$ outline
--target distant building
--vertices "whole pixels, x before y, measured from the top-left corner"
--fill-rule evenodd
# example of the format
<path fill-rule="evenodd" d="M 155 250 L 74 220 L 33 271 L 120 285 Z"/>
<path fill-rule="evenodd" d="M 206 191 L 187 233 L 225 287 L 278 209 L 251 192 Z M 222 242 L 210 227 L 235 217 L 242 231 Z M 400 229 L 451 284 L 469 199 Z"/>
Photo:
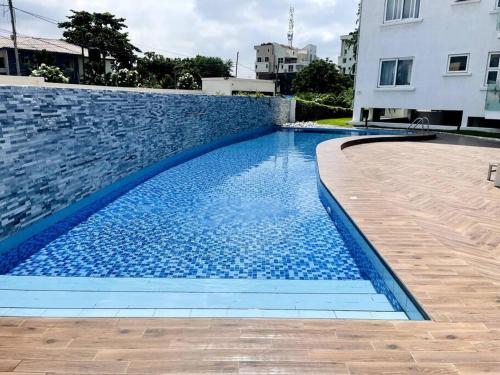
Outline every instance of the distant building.
<path fill-rule="evenodd" d="M 82 47 L 56 39 L 25 37 L 18 37 L 17 41 L 19 54 L 21 75 L 26 76 L 30 75 L 31 71 L 44 62 L 61 68 L 66 76 L 70 79 L 70 83 L 78 83 L 83 75 L 82 52 Z M 0 35 L 0 75 L 17 75 L 14 48 L 13 42 L 11 38 Z M 106 72 L 111 71 L 112 58 L 106 59 Z M 88 61 L 88 50 L 84 49 L 85 60 Z"/>
<path fill-rule="evenodd" d="M 291 93 L 292 82 L 295 75 L 312 62 L 317 59 L 317 47 L 310 44 L 300 49 L 277 43 L 265 43 L 254 47 L 256 51 L 256 59 L 255 70 L 258 79 L 265 80 L 274 80 L 278 82 L 280 94 L 287 95 Z"/>
<path fill-rule="evenodd" d="M 247 79 L 231 78 L 202 78 L 202 92 L 209 95 L 226 95 L 249 94 L 253 94 L 260 93 L 267 96 L 274 96 L 275 92 L 275 82 L 268 80 Z"/>
<path fill-rule="evenodd" d="M 352 45 L 352 41 L 353 35 L 343 35 L 340 37 L 341 41 L 341 49 L 340 54 L 338 58 L 338 64 L 340 71 L 344 74 L 355 75 L 356 62 L 354 52 L 354 46 Z"/>

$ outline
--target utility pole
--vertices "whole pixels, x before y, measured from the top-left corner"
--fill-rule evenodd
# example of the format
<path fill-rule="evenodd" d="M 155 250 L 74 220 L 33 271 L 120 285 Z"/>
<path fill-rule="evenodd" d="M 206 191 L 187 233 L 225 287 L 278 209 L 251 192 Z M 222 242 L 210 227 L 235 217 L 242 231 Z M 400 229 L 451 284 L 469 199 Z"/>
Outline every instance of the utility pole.
<path fill-rule="evenodd" d="M 238 74 L 239 58 L 239 51 L 237 52 L 236 63 L 235 74 L 236 78 L 238 78 Z"/>
<path fill-rule="evenodd" d="M 19 56 L 17 44 L 17 35 L 15 21 L 15 17 L 14 8 L 12 2 L 12 0 L 8 0 L 8 4 L 10 12 L 11 17 L 12 31 L 12 38 L 14 46 L 15 56 L 16 66 L 17 76 L 21 76 L 20 67 Z"/>

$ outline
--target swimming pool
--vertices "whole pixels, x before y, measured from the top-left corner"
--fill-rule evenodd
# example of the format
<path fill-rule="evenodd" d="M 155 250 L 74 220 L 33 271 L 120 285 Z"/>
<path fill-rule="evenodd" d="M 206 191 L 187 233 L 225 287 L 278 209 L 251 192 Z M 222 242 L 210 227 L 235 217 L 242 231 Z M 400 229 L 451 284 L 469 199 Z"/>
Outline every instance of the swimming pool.
<path fill-rule="evenodd" d="M 352 247 L 352 241 L 333 223 L 319 196 L 316 172 L 315 149 L 318 144 L 329 139 L 346 136 L 346 132 L 315 132 L 277 131 L 260 137 L 222 147 L 166 170 L 151 178 L 115 199 L 50 242 L 43 244 L 25 259 L 20 259 L 5 272 L 6 281 L 26 279 L 49 282 L 65 278 L 79 285 L 77 290 L 85 289 L 82 280 L 123 279 L 120 289 L 137 288 L 137 279 L 152 279 L 148 285 L 159 285 L 166 280 L 199 280 L 202 284 L 192 284 L 194 289 L 212 285 L 218 292 L 231 293 L 251 290 L 255 293 L 266 290 L 267 284 L 283 295 L 301 290 L 302 302 L 306 303 L 306 294 L 315 292 L 316 287 L 328 288 L 326 282 L 336 286 L 336 298 L 354 291 L 370 294 L 370 301 L 382 304 L 384 311 L 402 312 L 404 308 L 383 281 L 377 280 L 368 258 Z M 215 302 L 203 308 L 229 309 Z M 237 291 L 229 281 L 236 279 L 243 285 Z M 250 309 L 259 309 L 259 304 L 246 302 Z M 294 299 L 292 303 L 296 311 L 301 300 Z M 353 285 L 364 285 L 358 291 Z M 194 308 L 192 304 L 185 302 L 190 310 Z M 295 284 L 283 284 L 292 280 Z"/>

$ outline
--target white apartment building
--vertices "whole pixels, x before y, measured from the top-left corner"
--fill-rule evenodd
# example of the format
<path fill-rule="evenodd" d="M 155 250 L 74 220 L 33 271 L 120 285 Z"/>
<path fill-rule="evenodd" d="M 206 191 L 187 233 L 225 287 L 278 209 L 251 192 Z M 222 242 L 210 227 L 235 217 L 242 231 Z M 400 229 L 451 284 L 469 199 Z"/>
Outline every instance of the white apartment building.
<path fill-rule="evenodd" d="M 312 45 L 308 45 L 300 49 L 277 43 L 267 43 L 254 47 L 256 51 L 256 63 L 255 70 L 257 74 L 295 73 L 298 72 L 317 58 L 316 51 L 316 46 Z"/>
<path fill-rule="evenodd" d="M 275 80 L 280 82 L 281 93 L 285 94 L 289 94 L 293 78 L 297 72 L 299 72 L 313 61 L 317 59 L 317 49 L 315 45 L 310 44 L 302 48 L 295 48 L 285 45 L 277 43 L 265 43 L 254 47 L 256 51 L 255 71 L 258 79 L 269 80 Z"/>
<path fill-rule="evenodd" d="M 373 121 L 390 120 L 397 122 L 401 120 L 412 121 L 415 117 L 428 116 L 432 124 L 462 126 L 500 127 L 500 29 L 499 16 L 500 0 L 363 0 L 362 4 L 354 111 L 354 121 L 362 120 L 363 109 L 369 110 L 369 119 Z M 405 117 L 397 119 L 390 117 Z"/>
<path fill-rule="evenodd" d="M 354 53 L 354 47 L 351 42 L 353 35 L 343 35 L 340 37 L 341 43 L 341 49 L 340 54 L 338 58 L 338 64 L 340 71 L 344 74 L 355 75 L 355 69 L 356 63 Z"/>

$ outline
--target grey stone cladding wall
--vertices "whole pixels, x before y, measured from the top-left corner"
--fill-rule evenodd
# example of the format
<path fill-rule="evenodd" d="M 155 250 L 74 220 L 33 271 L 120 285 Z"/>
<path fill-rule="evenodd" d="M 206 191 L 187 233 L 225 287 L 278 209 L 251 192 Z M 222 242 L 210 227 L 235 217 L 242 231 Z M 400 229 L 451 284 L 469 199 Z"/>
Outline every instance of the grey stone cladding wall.
<path fill-rule="evenodd" d="M 287 122 L 290 104 L 285 100 L 276 98 L 235 97 L 194 95 L 181 95 L 99 90 L 0 86 L 0 240 L 33 223 L 89 195 L 129 174 L 184 150 L 244 131 L 266 127 Z"/>

